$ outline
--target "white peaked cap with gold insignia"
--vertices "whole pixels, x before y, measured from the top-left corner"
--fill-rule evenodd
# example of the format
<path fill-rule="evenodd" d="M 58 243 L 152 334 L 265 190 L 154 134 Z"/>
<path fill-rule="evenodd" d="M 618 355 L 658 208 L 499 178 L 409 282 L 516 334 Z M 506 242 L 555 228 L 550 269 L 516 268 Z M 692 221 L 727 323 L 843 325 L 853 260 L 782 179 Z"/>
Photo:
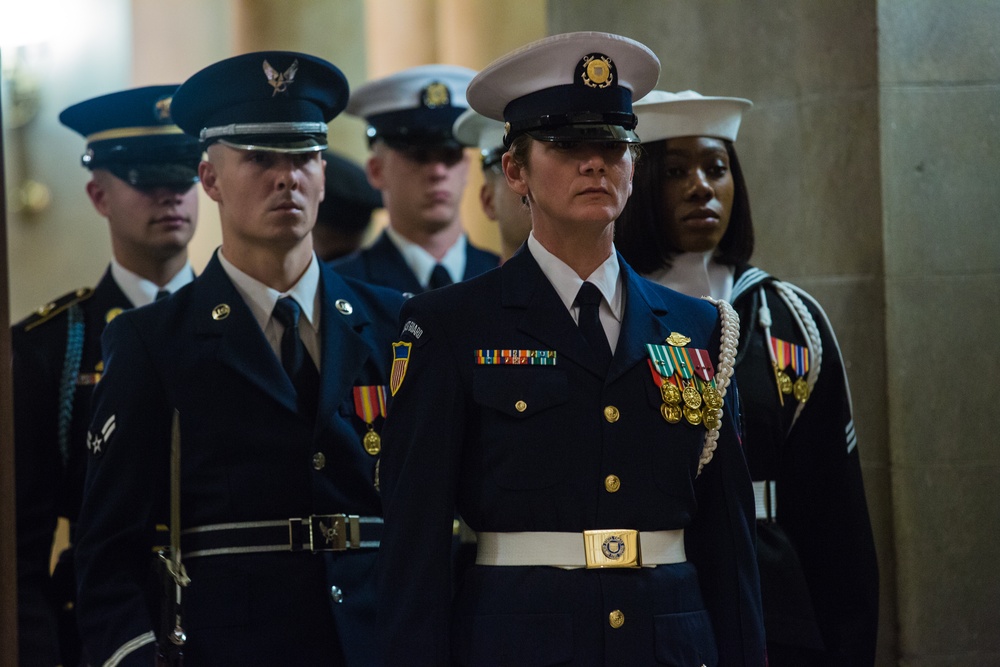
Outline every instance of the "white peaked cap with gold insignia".
<path fill-rule="evenodd" d="M 657 141 L 680 137 L 701 136 L 717 138 L 735 142 L 743 114 L 753 106 L 750 100 L 732 97 L 708 97 L 691 90 L 676 93 L 654 90 L 634 104 L 634 110 L 639 119 L 642 139 L 646 142 Z"/>
<path fill-rule="evenodd" d="M 453 65 L 429 64 L 410 68 L 369 82 L 353 89 L 346 110 L 347 114 L 362 118 L 369 123 L 368 135 L 370 140 L 381 138 L 391 145 L 395 143 L 404 145 L 457 144 L 451 132 L 454 120 L 469 107 L 466 98 L 466 87 L 476 73 L 473 69 Z"/>
<path fill-rule="evenodd" d="M 506 150 L 504 144 L 505 127 L 502 122 L 485 117 L 471 108 L 460 115 L 453 125 L 453 132 L 455 137 L 463 146 L 479 148 L 482 159 L 482 167 L 485 169 L 499 162 L 502 155 Z"/>
<path fill-rule="evenodd" d="M 656 84 L 660 69 L 659 59 L 648 47 L 630 38 L 603 32 L 575 32 L 550 36 L 513 51 L 490 64 L 471 81 L 467 93 L 470 106 L 486 117 L 507 123 L 506 145 L 522 133 L 543 141 L 598 141 L 637 142 L 632 102 L 647 94 Z"/>

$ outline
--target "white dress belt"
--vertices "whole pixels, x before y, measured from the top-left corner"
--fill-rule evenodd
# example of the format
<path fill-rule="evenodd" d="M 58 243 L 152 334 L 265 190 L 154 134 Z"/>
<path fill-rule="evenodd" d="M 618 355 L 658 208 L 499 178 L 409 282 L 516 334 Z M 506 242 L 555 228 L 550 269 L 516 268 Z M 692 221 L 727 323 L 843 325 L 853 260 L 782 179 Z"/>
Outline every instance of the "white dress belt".
<path fill-rule="evenodd" d="M 614 530 L 585 531 L 581 533 L 535 531 L 502 533 L 494 532 L 477 532 L 478 551 L 476 561 L 477 565 L 504 566 L 552 566 L 566 569 L 579 568 L 609 568 L 651 566 L 686 562 L 683 529 L 642 532 L 622 529 Z"/>
<path fill-rule="evenodd" d="M 754 481 L 753 486 L 755 501 L 755 512 L 757 520 L 764 520 L 771 521 L 775 519 L 777 510 L 776 487 L 776 482 L 773 480 L 764 480 L 762 481 Z"/>

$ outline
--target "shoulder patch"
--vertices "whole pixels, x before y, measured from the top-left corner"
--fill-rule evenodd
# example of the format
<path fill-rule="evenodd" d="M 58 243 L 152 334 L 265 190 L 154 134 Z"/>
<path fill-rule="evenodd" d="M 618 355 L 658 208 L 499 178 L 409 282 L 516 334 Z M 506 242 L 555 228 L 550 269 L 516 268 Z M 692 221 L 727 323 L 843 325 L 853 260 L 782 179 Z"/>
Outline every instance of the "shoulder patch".
<path fill-rule="evenodd" d="M 86 287 L 68 293 L 55 300 L 41 306 L 23 322 L 23 327 L 26 332 L 31 330 L 52 319 L 72 306 L 88 299 L 93 293 L 93 289 Z"/>

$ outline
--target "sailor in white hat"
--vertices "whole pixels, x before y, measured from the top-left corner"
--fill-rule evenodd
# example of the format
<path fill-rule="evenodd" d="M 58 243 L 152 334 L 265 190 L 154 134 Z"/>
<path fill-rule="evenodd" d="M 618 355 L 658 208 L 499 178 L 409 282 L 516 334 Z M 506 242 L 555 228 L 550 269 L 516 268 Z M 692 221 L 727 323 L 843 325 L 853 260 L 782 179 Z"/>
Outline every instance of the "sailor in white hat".
<path fill-rule="evenodd" d="M 464 280 L 497 266 L 498 256 L 470 245 L 461 222 L 460 203 L 467 182 L 469 158 L 451 131 L 454 121 L 467 107 L 465 89 L 475 72 L 464 67 L 436 64 L 414 67 L 365 84 L 352 92 L 346 113 L 363 118 L 368 124 L 367 134 L 372 152 L 366 166 L 369 182 L 381 192 L 390 224 L 371 247 L 333 264 L 339 273 L 406 292 L 417 293 Z"/>
<path fill-rule="evenodd" d="M 531 220 L 529 210 L 520 196 L 508 187 L 502 168 L 502 156 L 506 149 L 503 143 L 505 128 L 503 123 L 485 117 L 470 108 L 455 121 L 454 135 L 462 144 L 479 149 L 483 180 L 479 193 L 482 209 L 488 218 L 497 222 L 501 245 L 501 261 L 506 261 L 524 244 L 531 229 Z"/>
<path fill-rule="evenodd" d="M 635 144 L 641 134 L 631 104 L 655 86 L 660 62 L 645 45 L 618 35 L 589 32 L 550 36 L 503 57 L 475 76 L 467 92 L 472 109 L 507 126 L 502 166 L 509 186 L 528 201 L 533 226 L 525 247 L 497 270 L 451 288 L 416 296 L 402 306 L 400 340 L 393 345 L 392 408 L 386 422 L 380 471 L 385 527 L 379 565 L 379 618 L 386 664 L 765 665 L 765 655 L 753 537 L 753 496 L 736 430 L 735 388 L 730 381 L 738 327 L 730 309 L 687 297 L 640 278 L 614 251 L 613 226 L 631 191 Z M 477 534 L 478 555 L 451 597 L 448 526 L 455 508 Z"/>
<path fill-rule="evenodd" d="M 636 104 L 646 155 L 636 171 L 633 196 L 618 222 L 616 245 L 633 267 L 652 281 L 690 295 L 710 294 L 730 301 L 740 317 L 742 331 L 737 362 L 746 432 L 746 455 L 755 490 L 758 543 L 767 546 L 757 553 L 766 613 L 769 664 L 773 667 L 824 664 L 873 665 L 878 624 L 878 567 L 853 424 L 850 391 L 835 334 L 820 304 L 804 291 L 750 264 L 755 240 L 747 187 L 734 145 L 741 121 L 752 103 L 742 98 L 704 96 L 691 90 L 678 93 L 654 91 Z"/>

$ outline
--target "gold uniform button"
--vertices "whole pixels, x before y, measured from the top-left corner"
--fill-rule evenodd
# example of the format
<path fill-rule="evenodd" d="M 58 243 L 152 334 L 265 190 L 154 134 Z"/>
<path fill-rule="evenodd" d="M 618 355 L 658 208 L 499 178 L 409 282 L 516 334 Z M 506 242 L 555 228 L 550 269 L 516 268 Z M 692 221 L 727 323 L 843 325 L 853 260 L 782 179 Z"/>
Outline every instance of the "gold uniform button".
<path fill-rule="evenodd" d="M 312 461 L 314 469 L 318 471 L 324 468 L 326 463 L 325 456 L 322 452 L 318 452 L 314 454 Z"/>
<path fill-rule="evenodd" d="M 615 406 L 609 405 L 604 408 L 604 416 L 606 420 L 610 423 L 614 423 L 618 421 L 620 417 L 620 412 Z"/>
<path fill-rule="evenodd" d="M 525 401 L 521 400 L 518 400 L 515 404 L 515 409 L 519 412 L 523 412 L 527 409 L 527 405 Z"/>
<path fill-rule="evenodd" d="M 609 615 L 609 623 L 612 628 L 616 629 L 620 628 L 624 624 L 625 618 L 623 613 L 619 610 L 613 610 Z"/>
<path fill-rule="evenodd" d="M 606 490 L 610 493 L 614 493 L 618 491 L 621 484 L 620 480 L 617 476 L 612 474 L 607 476 L 604 482 Z"/>

